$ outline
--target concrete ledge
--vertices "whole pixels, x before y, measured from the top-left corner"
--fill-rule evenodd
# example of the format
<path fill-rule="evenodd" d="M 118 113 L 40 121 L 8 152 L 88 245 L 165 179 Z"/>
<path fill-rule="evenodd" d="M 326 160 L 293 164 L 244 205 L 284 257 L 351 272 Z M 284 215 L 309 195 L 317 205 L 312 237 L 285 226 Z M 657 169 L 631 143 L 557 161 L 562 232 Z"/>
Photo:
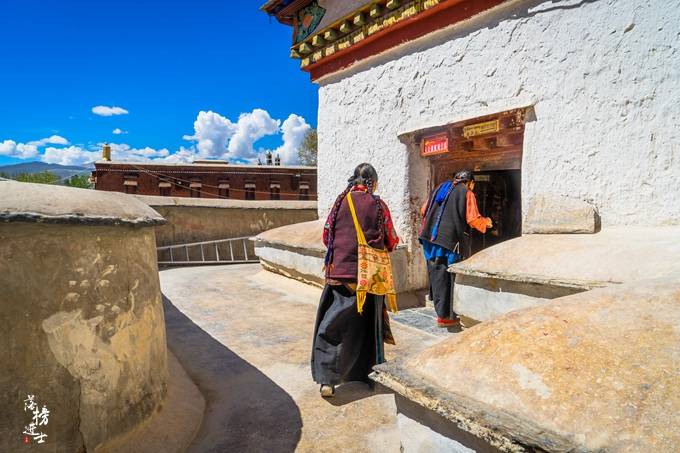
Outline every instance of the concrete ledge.
<path fill-rule="evenodd" d="M 680 275 L 680 226 L 663 227 L 620 227 L 604 229 L 600 233 L 589 235 L 557 234 L 533 234 L 510 240 L 486 249 L 466 260 L 451 266 L 450 271 L 459 274 L 512 281 L 586 290 L 623 282 L 675 275 Z"/>
<path fill-rule="evenodd" d="M 680 276 L 673 278 L 638 281 L 564 297 L 549 304 L 510 313 L 451 337 L 413 356 L 375 367 L 374 379 L 502 451 L 672 451 L 680 442 L 680 395 L 677 368 L 680 351 Z"/>
<path fill-rule="evenodd" d="M 255 201 L 226 199 L 219 199 L 180 197 L 171 197 L 140 195 L 133 196 L 149 206 L 172 206 L 220 208 L 276 209 L 285 210 L 290 209 L 297 210 L 304 209 L 317 210 L 317 201 L 301 201 L 279 200 L 263 201 L 259 200 Z"/>
<path fill-rule="evenodd" d="M 481 277 L 462 274 L 456 276 L 453 299 L 454 311 L 462 316 L 461 322 L 464 328 L 470 327 L 478 322 L 487 321 L 510 311 L 541 305 L 549 302 L 553 299 L 573 295 L 586 289 L 548 284 L 533 283 Z"/>
<path fill-rule="evenodd" d="M 309 256 L 325 257 L 326 248 L 322 241 L 322 233 L 324 226 L 324 220 L 313 220 L 315 221 L 303 222 L 272 229 L 259 234 L 252 239 L 257 247 L 273 246 Z"/>
<path fill-rule="evenodd" d="M 323 259 L 312 259 L 290 252 L 268 248 L 256 248 L 255 250 L 260 259 L 260 263 L 265 270 L 275 273 L 312 285 L 322 287 L 325 285 L 325 278 L 322 271 L 323 263 Z M 289 254 L 286 260 L 286 264 L 282 263 L 284 254 Z"/>
<path fill-rule="evenodd" d="M 454 287 L 454 311 L 460 315 L 464 327 L 470 327 L 478 322 L 487 321 L 510 311 L 544 304 L 553 300 L 581 292 L 648 278 L 659 278 L 680 274 L 680 227 L 647 228 L 631 227 L 627 228 L 611 228 L 592 235 L 553 234 L 547 235 L 527 235 L 507 241 L 482 251 L 467 260 L 452 266 L 448 269 L 456 274 L 456 283 Z"/>
<path fill-rule="evenodd" d="M 98 191 L 53 185 L 26 183 L 11 181 L 0 181 L 0 221 L 9 222 L 54 223 L 71 224 L 151 226 L 165 224 L 165 219 L 150 207 L 128 195 L 120 193 Z"/>
<path fill-rule="evenodd" d="M 252 238 L 255 247 L 255 251 L 259 258 L 262 265 L 266 270 L 316 286 L 323 286 L 325 281 L 323 269 L 326 249 L 321 240 L 321 234 L 324 224 L 322 220 L 304 222 L 268 230 Z"/>

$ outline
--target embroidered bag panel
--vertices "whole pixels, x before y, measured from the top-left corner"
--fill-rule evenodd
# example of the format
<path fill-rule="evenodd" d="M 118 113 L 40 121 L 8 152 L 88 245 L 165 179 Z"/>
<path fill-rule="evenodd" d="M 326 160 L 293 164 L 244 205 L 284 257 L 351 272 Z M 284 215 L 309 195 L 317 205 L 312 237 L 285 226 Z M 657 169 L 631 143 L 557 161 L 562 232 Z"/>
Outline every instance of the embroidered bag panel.
<path fill-rule="evenodd" d="M 350 191 L 347 195 L 348 204 L 353 220 L 357 235 L 358 250 L 357 283 L 357 309 L 361 314 L 367 294 L 386 296 L 387 303 L 391 311 L 397 313 L 396 293 L 390 257 L 387 249 L 377 249 L 368 245 L 363 232 L 358 221 Z"/>

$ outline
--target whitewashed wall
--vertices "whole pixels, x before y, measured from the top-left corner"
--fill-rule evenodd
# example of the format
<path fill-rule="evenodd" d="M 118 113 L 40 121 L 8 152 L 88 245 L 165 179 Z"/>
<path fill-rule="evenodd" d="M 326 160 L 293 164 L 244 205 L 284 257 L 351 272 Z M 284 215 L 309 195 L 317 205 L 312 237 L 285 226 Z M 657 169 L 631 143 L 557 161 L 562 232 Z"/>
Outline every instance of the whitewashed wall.
<path fill-rule="evenodd" d="M 355 165 L 366 160 L 376 166 L 380 175 L 380 193 L 392 209 L 398 231 L 408 240 L 412 235 L 412 207 L 418 205 L 425 194 L 409 193 L 409 178 L 425 179 L 427 171 L 397 138 L 398 133 L 534 104 L 536 120 L 526 125 L 523 161 L 523 207 L 533 195 L 548 193 L 573 197 L 592 202 L 600 212 L 603 226 L 680 224 L 680 54 L 680 0 L 583 0 L 579 1 L 515 1 L 457 25 L 396 49 L 320 81 L 319 104 L 319 212 L 324 217 Z M 412 181 L 412 187 L 423 187 L 422 181 Z M 419 168 L 409 170 L 409 161 Z"/>

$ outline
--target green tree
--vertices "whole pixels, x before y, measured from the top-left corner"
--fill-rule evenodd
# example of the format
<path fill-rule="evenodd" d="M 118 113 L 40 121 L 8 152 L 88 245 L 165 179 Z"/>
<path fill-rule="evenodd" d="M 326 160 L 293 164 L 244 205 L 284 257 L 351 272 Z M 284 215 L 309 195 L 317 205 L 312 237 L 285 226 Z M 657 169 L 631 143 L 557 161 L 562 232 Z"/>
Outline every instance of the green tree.
<path fill-rule="evenodd" d="M 42 172 L 36 173 L 22 173 L 14 177 L 15 181 L 35 183 L 50 184 L 57 184 L 60 180 L 59 176 L 47 170 Z"/>
<path fill-rule="evenodd" d="M 80 175 L 75 175 L 69 178 L 64 181 L 64 185 L 72 187 L 84 188 L 88 188 L 88 189 L 92 187 L 90 181 L 89 176 L 85 174 Z"/>
<path fill-rule="evenodd" d="M 313 166 L 317 166 L 318 138 L 316 129 L 310 129 L 306 134 L 300 147 L 298 151 L 299 160 L 302 165 Z"/>

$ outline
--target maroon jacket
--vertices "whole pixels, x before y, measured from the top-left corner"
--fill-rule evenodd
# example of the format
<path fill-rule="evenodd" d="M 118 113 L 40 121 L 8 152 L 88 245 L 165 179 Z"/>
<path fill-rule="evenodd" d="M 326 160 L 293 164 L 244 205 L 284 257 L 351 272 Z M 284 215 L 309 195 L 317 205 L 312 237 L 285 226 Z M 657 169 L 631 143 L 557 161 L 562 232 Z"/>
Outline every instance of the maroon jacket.
<path fill-rule="evenodd" d="M 333 242 L 333 253 L 332 260 L 326 271 L 326 278 L 348 281 L 356 281 L 358 257 L 358 248 L 356 232 L 346 197 L 340 205 L 335 221 L 335 232 Z M 382 249 L 386 247 L 391 251 L 399 240 L 392 226 L 390 213 L 385 203 L 378 198 L 362 190 L 355 190 L 351 193 L 358 219 L 368 243 L 372 247 Z M 331 212 L 326 223 L 324 234 L 324 242 L 328 247 L 328 231 L 332 222 L 333 212 Z M 378 202 L 382 205 L 384 224 L 379 226 L 378 217 Z"/>

